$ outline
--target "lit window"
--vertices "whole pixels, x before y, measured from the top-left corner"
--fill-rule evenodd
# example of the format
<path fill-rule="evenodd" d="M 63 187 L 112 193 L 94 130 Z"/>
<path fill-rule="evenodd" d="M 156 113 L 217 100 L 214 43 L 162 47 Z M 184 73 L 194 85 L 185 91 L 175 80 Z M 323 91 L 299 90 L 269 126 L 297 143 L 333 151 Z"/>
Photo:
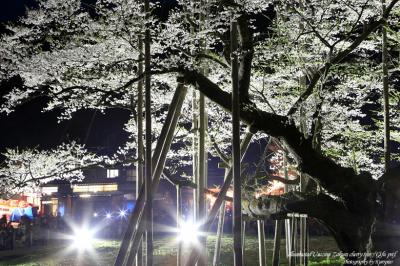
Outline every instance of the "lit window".
<path fill-rule="evenodd" d="M 53 193 L 57 193 L 58 191 L 58 187 L 42 187 L 42 194 L 47 195 L 51 195 Z"/>
<path fill-rule="evenodd" d="M 74 185 L 73 188 L 73 192 L 76 193 L 91 193 L 102 192 L 117 191 L 118 189 L 118 185 L 116 184 L 98 184 L 86 185 L 80 184 L 78 185 Z"/>
<path fill-rule="evenodd" d="M 114 178 L 118 177 L 119 173 L 119 170 L 117 169 L 107 169 L 107 178 Z"/>

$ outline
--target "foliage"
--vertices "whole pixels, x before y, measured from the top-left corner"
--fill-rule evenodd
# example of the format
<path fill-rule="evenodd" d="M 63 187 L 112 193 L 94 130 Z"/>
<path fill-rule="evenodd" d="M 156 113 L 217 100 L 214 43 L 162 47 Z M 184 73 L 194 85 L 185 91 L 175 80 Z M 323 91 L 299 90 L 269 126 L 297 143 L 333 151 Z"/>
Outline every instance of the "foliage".
<path fill-rule="evenodd" d="M 138 41 L 146 24 L 152 30 L 152 116 L 154 141 L 160 132 L 178 77 L 185 71 L 205 71 L 209 80 L 225 92 L 230 92 L 231 86 L 230 74 L 229 25 L 232 16 L 240 22 L 241 50 L 239 54 L 244 75 L 249 77 L 249 102 L 247 107 L 290 118 L 308 139 L 319 139 L 321 151 L 343 166 L 351 166 L 359 172 L 368 170 L 377 178 L 383 169 L 379 158 L 382 154 L 381 136 L 377 132 L 378 122 L 371 125 L 365 119 L 372 111 L 380 109 L 381 90 L 379 68 L 379 27 L 371 27 L 382 17 L 377 0 L 327 1 L 281 1 L 277 3 L 265 0 L 251 1 L 197 1 L 180 0 L 164 19 L 154 15 L 146 20 L 139 0 L 97 1 L 95 6 L 85 6 L 78 0 L 63 2 L 55 0 L 41 0 L 38 9 L 31 10 L 15 25 L 7 25 L 10 34 L 1 36 L 0 59 L 3 63 L 0 69 L 0 79 L 5 80 L 18 76 L 24 81 L 22 86 L 13 88 L 5 97 L 6 101 L 1 110 L 6 113 L 12 112 L 16 107 L 32 98 L 46 96 L 50 100 L 45 110 L 60 108 L 64 111 L 61 119 L 68 119 L 79 109 L 125 108 L 132 111 L 132 116 L 124 128 L 131 134 L 130 141 L 120 148 L 119 154 L 126 158 L 136 156 L 136 85 L 143 77 L 137 74 L 139 56 Z M 169 165 L 177 169 L 190 163 L 193 130 L 191 124 L 193 112 L 190 99 L 185 100 L 174 149 L 170 153 Z M 225 153 L 230 151 L 230 117 L 220 105 L 210 102 L 207 108 L 209 123 L 208 133 Z M 399 120 L 396 98 L 397 92 L 393 91 L 392 105 L 393 121 Z M 394 6 L 394 16 L 388 16 L 388 28 L 398 20 L 398 6 Z M 392 61 L 391 70 L 398 70 L 398 62 Z M 393 31 L 391 39 L 399 38 Z M 398 83 L 394 74 L 390 80 Z M 395 137 L 399 128 L 393 127 Z M 377 121 L 381 121 L 381 115 L 376 115 Z M 152 7 L 157 12 L 158 4 Z M 211 154 L 218 154 L 211 148 Z"/>

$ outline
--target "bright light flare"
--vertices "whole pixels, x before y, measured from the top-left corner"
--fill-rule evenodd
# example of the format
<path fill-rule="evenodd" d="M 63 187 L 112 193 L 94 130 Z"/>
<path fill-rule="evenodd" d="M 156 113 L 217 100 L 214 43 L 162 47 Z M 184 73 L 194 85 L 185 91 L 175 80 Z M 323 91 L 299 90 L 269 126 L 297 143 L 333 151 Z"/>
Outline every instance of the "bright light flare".
<path fill-rule="evenodd" d="M 92 248 L 92 246 L 94 239 L 94 233 L 86 228 L 81 228 L 79 229 L 74 229 L 74 234 L 72 238 L 73 242 L 72 243 L 72 247 L 78 250 L 82 251 L 87 250 Z"/>
<path fill-rule="evenodd" d="M 196 243 L 198 240 L 199 235 L 200 237 L 199 226 L 190 222 L 182 222 L 180 226 L 180 228 L 178 232 L 177 240 L 181 242 L 188 243 Z"/>
<path fill-rule="evenodd" d="M 122 218 L 126 217 L 127 214 L 125 210 L 120 210 L 119 212 L 119 216 Z"/>
<path fill-rule="evenodd" d="M 111 213 L 107 213 L 106 216 L 107 219 L 113 218 L 112 217 Z"/>

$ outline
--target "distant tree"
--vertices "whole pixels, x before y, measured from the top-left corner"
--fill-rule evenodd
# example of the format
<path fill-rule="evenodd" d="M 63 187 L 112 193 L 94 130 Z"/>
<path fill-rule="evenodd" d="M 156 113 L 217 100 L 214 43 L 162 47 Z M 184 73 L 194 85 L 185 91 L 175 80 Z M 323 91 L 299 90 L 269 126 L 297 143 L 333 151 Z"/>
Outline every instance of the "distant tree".
<path fill-rule="evenodd" d="M 83 170 L 89 167 L 104 163 L 105 159 L 100 156 L 90 153 L 84 149 L 82 145 L 73 142 L 68 144 L 63 144 L 49 151 L 39 151 L 36 149 L 25 150 L 13 149 L 9 149 L 2 155 L 6 158 L 0 165 L 0 196 L 6 198 L 14 196 L 24 192 L 39 192 L 40 186 L 54 180 L 79 181 L 84 179 Z"/>

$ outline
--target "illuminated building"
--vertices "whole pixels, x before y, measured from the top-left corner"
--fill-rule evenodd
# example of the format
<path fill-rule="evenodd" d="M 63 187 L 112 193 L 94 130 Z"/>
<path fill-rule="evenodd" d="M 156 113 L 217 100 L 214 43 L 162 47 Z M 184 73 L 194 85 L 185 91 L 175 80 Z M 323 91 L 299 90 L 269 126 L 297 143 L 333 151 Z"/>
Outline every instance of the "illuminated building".
<path fill-rule="evenodd" d="M 42 214 L 51 215 L 71 216 L 75 218 L 83 218 L 86 216 L 93 216 L 94 213 L 104 216 L 105 213 L 117 211 L 122 208 L 126 209 L 130 209 L 134 206 L 136 179 L 136 171 L 132 168 L 125 168 L 105 169 L 100 167 L 96 167 L 84 171 L 85 179 L 81 182 L 70 183 L 65 181 L 54 181 L 41 187 L 41 194 L 42 194 L 40 207 Z"/>

